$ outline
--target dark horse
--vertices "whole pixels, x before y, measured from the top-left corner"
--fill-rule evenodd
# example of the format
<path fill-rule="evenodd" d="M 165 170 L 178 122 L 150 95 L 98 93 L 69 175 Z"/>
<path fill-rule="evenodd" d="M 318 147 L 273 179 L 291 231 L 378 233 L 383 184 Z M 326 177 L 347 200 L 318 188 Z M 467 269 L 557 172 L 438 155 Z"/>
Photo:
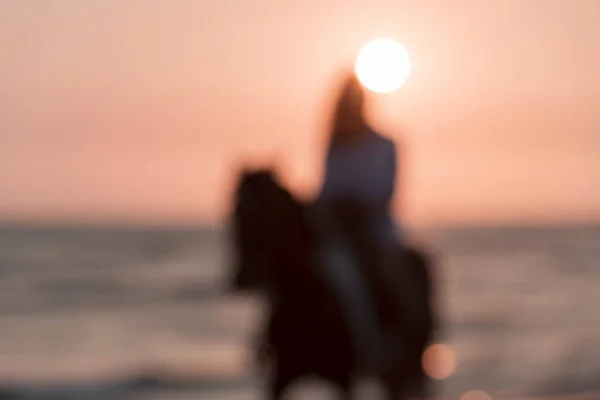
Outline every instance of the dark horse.
<path fill-rule="evenodd" d="M 234 248 L 237 256 L 233 282 L 234 290 L 256 290 L 268 295 L 270 313 L 264 332 L 264 341 L 270 350 L 267 360 L 273 363 L 269 384 L 269 400 L 280 399 L 285 389 L 298 378 L 309 376 L 319 377 L 337 385 L 346 400 L 351 398 L 352 384 L 360 368 L 355 361 L 354 349 L 350 340 L 349 331 L 336 298 L 320 275 L 316 254 L 317 237 L 308 223 L 308 207 L 295 199 L 275 178 L 269 170 L 242 172 L 235 196 L 235 208 L 232 221 Z M 405 321 L 394 332 L 406 350 L 389 371 L 368 371 L 381 381 L 390 399 L 402 399 L 406 396 L 425 397 L 427 379 L 422 368 L 421 357 L 430 339 L 433 326 L 430 305 L 430 281 L 427 259 L 423 253 L 413 248 L 408 248 L 405 269 L 418 288 L 419 298 L 415 298 L 424 316 L 419 322 Z"/>

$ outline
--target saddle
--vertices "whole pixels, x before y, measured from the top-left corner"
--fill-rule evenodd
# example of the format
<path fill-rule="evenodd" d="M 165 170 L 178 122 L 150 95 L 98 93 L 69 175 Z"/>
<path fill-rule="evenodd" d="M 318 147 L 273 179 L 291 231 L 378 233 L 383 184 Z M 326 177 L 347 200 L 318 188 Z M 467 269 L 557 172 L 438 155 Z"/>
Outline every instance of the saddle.
<path fill-rule="evenodd" d="M 355 259 L 353 263 L 366 287 L 369 298 L 363 300 L 373 302 L 376 310 L 377 316 L 383 328 L 391 328 L 398 325 L 399 321 L 398 308 L 395 304 L 399 303 L 398 294 L 402 286 L 398 280 L 403 279 L 400 275 L 407 270 L 402 267 L 403 261 L 401 244 L 394 248 L 386 250 L 386 255 L 382 250 L 381 246 L 377 243 L 371 232 L 370 225 L 370 210 L 362 202 L 351 199 L 344 199 L 333 202 L 324 209 L 318 210 L 320 235 L 324 243 L 340 242 L 345 249 Z M 383 257 L 391 257 L 391 260 L 384 260 Z"/>
<path fill-rule="evenodd" d="M 396 301 L 397 290 L 401 287 L 398 281 L 399 275 L 392 272 L 401 273 L 402 267 L 398 265 L 401 261 L 401 249 L 400 244 L 393 248 L 384 250 L 375 240 L 370 228 L 369 210 L 359 202 L 348 200 L 339 202 L 336 206 L 335 216 L 346 243 L 353 251 L 357 260 L 358 267 L 369 287 L 377 308 L 378 316 L 384 327 L 389 328 L 396 324 L 398 315 L 392 304 Z M 389 271 L 392 267 L 395 271 Z"/>

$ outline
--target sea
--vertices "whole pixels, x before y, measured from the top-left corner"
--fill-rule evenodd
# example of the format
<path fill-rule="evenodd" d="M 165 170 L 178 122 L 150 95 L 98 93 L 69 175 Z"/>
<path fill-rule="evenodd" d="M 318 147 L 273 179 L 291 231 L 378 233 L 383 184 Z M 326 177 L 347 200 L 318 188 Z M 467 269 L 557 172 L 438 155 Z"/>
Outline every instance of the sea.
<path fill-rule="evenodd" d="M 253 362 L 250 345 L 266 309 L 261 299 L 250 295 L 235 295 L 228 290 L 231 273 L 230 248 L 226 228 L 172 228 L 5 226 L 0 229 L 0 399 L 145 399 L 262 400 L 265 374 Z M 600 283 L 600 225 L 574 226 L 536 227 L 461 227 L 419 230 L 414 239 L 432 253 L 434 260 L 435 308 L 441 322 L 433 343 L 436 398 L 440 400 L 539 399 L 600 399 Z M 289 399 L 333 399 L 335 392 L 325 383 L 308 379 L 292 387 Z M 380 393 L 376 383 L 365 381 L 357 386 L 357 394 L 365 399 L 376 399 Z"/>

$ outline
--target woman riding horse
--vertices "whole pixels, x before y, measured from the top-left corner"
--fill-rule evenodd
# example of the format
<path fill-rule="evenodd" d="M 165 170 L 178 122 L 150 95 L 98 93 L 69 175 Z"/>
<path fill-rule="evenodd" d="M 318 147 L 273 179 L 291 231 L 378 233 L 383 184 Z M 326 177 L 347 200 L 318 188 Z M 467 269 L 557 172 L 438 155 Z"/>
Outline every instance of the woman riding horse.
<path fill-rule="evenodd" d="M 398 357 L 390 352 L 390 340 L 383 335 L 385 322 L 380 310 L 381 299 L 375 298 L 375 293 L 383 292 L 394 306 L 392 313 L 410 319 L 411 288 L 407 286 L 398 265 L 401 245 L 399 232 L 389 211 L 396 181 L 397 157 L 394 143 L 373 130 L 366 121 L 364 114 L 365 92 L 353 73 L 345 81 L 334 111 L 326 162 L 325 177 L 321 191 L 315 203 L 317 230 L 323 233 L 323 246 L 321 251 L 325 275 L 341 303 L 362 363 L 373 367 Z"/>
<path fill-rule="evenodd" d="M 309 207 L 296 199 L 269 170 L 242 172 L 235 195 L 235 208 L 232 221 L 232 235 L 236 256 L 235 289 L 256 291 L 267 295 L 269 311 L 262 331 L 267 357 L 273 367 L 269 377 L 269 399 L 280 399 L 286 388 L 298 378 L 316 375 L 338 385 L 345 399 L 350 399 L 353 381 L 366 373 L 379 378 L 391 400 L 413 393 L 423 398 L 427 388 L 421 357 L 433 331 L 430 295 L 429 260 L 423 252 L 405 244 L 401 247 L 388 208 L 394 190 L 396 154 L 393 143 L 368 127 L 362 115 L 363 91 L 353 77 L 345 85 L 336 108 L 324 186 L 315 204 Z M 414 306 L 416 318 L 403 317 L 404 301 Z M 395 256 L 403 246 L 402 259 Z"/>
<path fill-rule="evenodd" d="M 317 255 L 320 240 L 306 218 L 308 210 L 268 171 L 246 171 L 241 175 L 235 199 L 235 209 L 232 222 L 232 236 L 237 255 L 233 284 L 234 290 L 251 291 L 266 295 L 268 312 L 257 344 L 263 367 L 267 362 L 271 367 L 268 379 L 268 399 L 279 400 L 288 386 L 301 377 L 321 377 L 339 387 L 344 400 L 352 399 L 352 383 L 365 374 L 376 377 L 384 386 L 390 400 L 404 399 L 411 395 L 423 399 L 427 393 L 427 383 L 421 363 L 422 354 L 431 336 L 433 325 L 431 320 L 429 261 L 426 254 L 410 245 L 405 248 L 407 274 L 416 289 L 416 297 L 410 300 L 420 309 L 422 318 L 395 326 L 391 331 L 395 332 L 389 343 L 390 349 L 403 347 L 403 353 L 392 352 L 384 365 L 367 365 L 359 359 L 361 351 L 352 340 L 348 322 L 338 299 L 322 271 L 327 268 Z"/>

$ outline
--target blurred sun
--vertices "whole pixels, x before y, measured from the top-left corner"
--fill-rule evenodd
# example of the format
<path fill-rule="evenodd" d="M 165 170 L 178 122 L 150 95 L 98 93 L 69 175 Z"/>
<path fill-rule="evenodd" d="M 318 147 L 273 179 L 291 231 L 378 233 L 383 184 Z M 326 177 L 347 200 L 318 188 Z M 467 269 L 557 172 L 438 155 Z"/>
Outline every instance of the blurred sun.
<path fill-rule="evenodd" d="M 367 88 L 378 93 L 390 93 L 400 88 L 405 82 L 409 75 L 411 67 L 410 58 L 406 50 L 401 44 L 390 38 L 380 38 L 367 43 L 361 49 L 357 57 L 355 65 L 355 71 L 360 82 Z"/>

